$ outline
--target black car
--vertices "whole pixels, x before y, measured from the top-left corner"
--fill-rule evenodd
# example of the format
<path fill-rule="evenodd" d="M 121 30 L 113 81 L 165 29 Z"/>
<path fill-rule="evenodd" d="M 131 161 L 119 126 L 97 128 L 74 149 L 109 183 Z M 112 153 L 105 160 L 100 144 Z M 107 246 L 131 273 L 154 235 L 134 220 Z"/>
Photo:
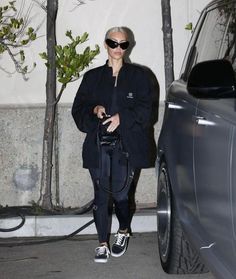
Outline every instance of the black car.
<path fill-rule="evenodd" d="M 158 178 L 158 193 L 157 204 L 159 253 L 163 269 L 168 273 L 200 273 L 209 270 L 218 278 L 227 279 L 236 278 L 236 95 L 235 84 L 236 56 L 236 1 L 218 1 L 210 2 L 201 14 L 198 23 L 194 31 L 184 59 L 179 79 L 174 81 L 169 88 L 165 104 L 165 113 L 161 131 L 158 142 L 158 156 L 156 167 Z"/>

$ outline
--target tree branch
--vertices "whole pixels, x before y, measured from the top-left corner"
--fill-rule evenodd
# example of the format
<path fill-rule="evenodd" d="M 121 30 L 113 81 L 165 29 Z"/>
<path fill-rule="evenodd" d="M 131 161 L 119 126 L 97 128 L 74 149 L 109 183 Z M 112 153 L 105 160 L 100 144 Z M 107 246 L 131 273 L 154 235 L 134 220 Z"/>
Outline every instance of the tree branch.
<path fill-rule="evenodd" d="M 6 50 L 11 58 L 15 66 L 15 68 L 18 73 L 22 74 L 24 80 L 26 81 L 29 79 L 26 76 L 26 74 L 24 68 L 21 67 L 20 62 L 15 59 L 15 55 L 13 54 L 8 46 L 6 46 Z"/>

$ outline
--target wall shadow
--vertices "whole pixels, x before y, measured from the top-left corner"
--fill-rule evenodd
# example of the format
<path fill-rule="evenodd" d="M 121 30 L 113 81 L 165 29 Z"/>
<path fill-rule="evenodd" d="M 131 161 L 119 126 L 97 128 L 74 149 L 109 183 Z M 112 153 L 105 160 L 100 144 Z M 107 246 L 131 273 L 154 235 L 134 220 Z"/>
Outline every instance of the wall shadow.
<path fill-rule="evenodd" d="M 150 88 L 152 101 L 152 105 L 149 129 L 149 140 L 150 148 L 149 153 L 150 163 L 150 167 L 155 167 L 155 163 L 157 154 L 157 147 L 154 134 L 154 125 L 158 122 L 159 114 L 160 89 L 159 83 L 155 75 L 151 69 L 146 66 L 136 63 L 132 62 L 130 58 L 131 53 L 136 44 L 134 34 L 130 28 L 126 27 L 122 27 L 126 30 L 129 39 L 130 45 L 125 54 L 125 58 L 124 58 L 127 63 L 131 63 L 139 66 L 143 68 L 146 72 L 149 78 L 150 84 Z M 135 172 L 133 182 L 132 182 L 129 194 L 129 201 L 131 213 L 130 219 L 130 223 L 131 223 L 133 216 L 136 211 L 136 207 L 135 196 L 137 186 L 141 173 L 141 169 L 137 169 Z"/>
<path fill-rule="evenodd" d="M 158 122 L 159 114 L 159 105 L 160 95 L 159 84 L 157 79 L 155 75 L 148 67 L 142 65 L 138 65 L 144 68 L 147 73 L 149 77 L 152 102 L 152 106 L 151 113 L 149 131 L 149 140 L 150 148 L 149 152 L 150 163 L 150 167 L 155 167 L 155 163 L 157 154 L 157 145 L 155 140 L 154 131 L 154 125 Z M 132 182 L 129 195 L 130 213 L 131 214 L 130 219 L 130 224 L 134 215 L 136 211 L 136 207 L 135 196 L 137 186 L 141 173 L 141 169 L 136 169 L 134 176 L 133 182 Z"/>

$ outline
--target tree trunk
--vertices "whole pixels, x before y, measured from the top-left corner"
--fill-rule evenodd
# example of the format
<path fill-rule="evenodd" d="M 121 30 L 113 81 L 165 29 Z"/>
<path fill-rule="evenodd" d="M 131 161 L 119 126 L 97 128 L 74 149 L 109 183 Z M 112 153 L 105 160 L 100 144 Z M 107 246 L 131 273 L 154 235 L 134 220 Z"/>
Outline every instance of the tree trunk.
<path fill-rule="evenodd" d="M 56 96 L 56 73 L 55 56 L 56 34 L 56 19 L 58 7 L 58 0 L 47 0 L 47 45 L 48 65 L 47 70 L 46 93 L 46 108 L 45 112 L 44 133 L 43 144 L 42 165 L 41 188 L 40 194 L 39 203 L 42 207 L 49 210 L 53 208 L 51 189 L 52 173 L 53 163 L 52 165 L 53 151 L 53 143 L 55 115 L 56 103 L 55 104 Z"/>
<path fill-rule="evenodd" d="M 58 106 L 56 106 L 55 116 L 54 131 L 54 160 L 55 172 L 54 170 L 55 176 L 55 196 L 56 206 L 60 206 L 60 197 L 59 172 L 59 134 L 58 128 L 59 129 L 58 125 L 59 117 Z"/>
<path fill-rule="evenodd" d="M 172 32 L 171 13 L 170 0 L 163 0 L 161 1 L 162 11 L 162 21 L 163 25 L 162 29 L 163 33 L 164 51 L 165 74 L 165 86 L 166 92 L 167 94 L 167 90 L 174 79 L 173 58 L 173 47 Z"/>

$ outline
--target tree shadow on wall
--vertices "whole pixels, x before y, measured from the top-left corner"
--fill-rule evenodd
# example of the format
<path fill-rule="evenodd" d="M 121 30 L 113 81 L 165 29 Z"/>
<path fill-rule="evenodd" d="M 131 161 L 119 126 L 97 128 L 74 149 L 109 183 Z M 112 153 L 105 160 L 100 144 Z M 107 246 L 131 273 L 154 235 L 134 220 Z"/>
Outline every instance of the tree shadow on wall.
<path fill-rule="evenodd" d="M 150 148 L 149 152 L 150 166 L 151 168 L 155 167 L 155 163 L 157 154 L 157 147 L 154 134 L 154 125 L 158 122 L 159 110 L 159 84 L 155 75 L 150 69 L 144 66 L 142 66 L 148 74 L 150 81 L 151 92 L 152 102 L 152 106 L 150 122 L 149 133 L 149 140 Z M 131 185 L 129 196 L 129 202 L 131 211 L 130 222 L 132 221 L 133 216 L 136 211 L 136 206 L 135 195 L 137 186 L 141 173 L 141 169 L 137 169 L 135 172 L 133 181 Z"/>
<path fill-rule="evenodd" d="M 149 151 L 150 167 L 155 167 L 155 163 L 157 154 L 157 146 L 155 141 L 154 130 L 154 125 L 158 122 L 159 110 L 160 89 L 158 81 L 155 75 L 151 69 L 146 66 L 135 63 L 133 63 L 137 65 L 142 67 L 146 72 L 149 78 L 152 102 L 151 116 L 150 120 L 149 131 L 149 141 L 150 147 Z M 136 210 L 135 195 L 137 186 L 141 173 L 141 169 L 137 169 L 135 172 L 133 181 L 131 185 L 129 196 L 130 208 L 131 210 L 130 223 Z M 130 55 L 132 51 L 136 44 L 134 34 L 130 28 L 124 27 L 128 35 L 130 45 L 125 54 L 125 61 L 128 63 L 132 63 Z"/>

